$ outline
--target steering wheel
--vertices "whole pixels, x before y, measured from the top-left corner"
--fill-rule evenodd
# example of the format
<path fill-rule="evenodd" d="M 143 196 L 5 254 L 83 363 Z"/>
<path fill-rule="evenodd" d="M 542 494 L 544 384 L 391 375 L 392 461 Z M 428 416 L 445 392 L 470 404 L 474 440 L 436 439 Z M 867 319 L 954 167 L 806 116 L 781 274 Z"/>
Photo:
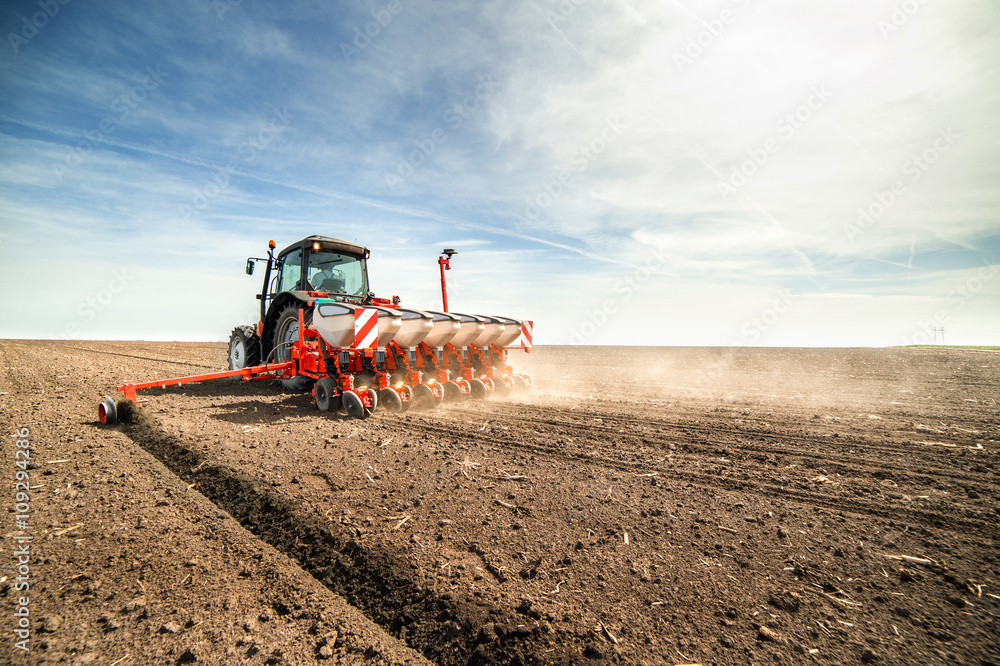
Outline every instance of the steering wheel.
<path fill-rule="evenodd" d="M 345 289 L 345 284 L 344 280 L 330 277 L 326 277 L 323 281 L 317 288 L 317 291 L 340 293 L 344 293 Z"/>

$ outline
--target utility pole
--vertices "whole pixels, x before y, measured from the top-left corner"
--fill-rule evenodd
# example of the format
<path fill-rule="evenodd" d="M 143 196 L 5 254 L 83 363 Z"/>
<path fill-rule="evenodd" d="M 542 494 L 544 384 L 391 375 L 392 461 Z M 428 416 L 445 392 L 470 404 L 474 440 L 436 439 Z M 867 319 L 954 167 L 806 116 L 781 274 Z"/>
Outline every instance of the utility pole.
<path fill-rule="evenodd" d="M 945 331 L 944 327 L 933 327 L 934 335 L 934 343 L 937 344 L 937 335 L 939 331 L 941 334 L 941 343 L 943 346 L 945 341 L 944 336 Z"/>

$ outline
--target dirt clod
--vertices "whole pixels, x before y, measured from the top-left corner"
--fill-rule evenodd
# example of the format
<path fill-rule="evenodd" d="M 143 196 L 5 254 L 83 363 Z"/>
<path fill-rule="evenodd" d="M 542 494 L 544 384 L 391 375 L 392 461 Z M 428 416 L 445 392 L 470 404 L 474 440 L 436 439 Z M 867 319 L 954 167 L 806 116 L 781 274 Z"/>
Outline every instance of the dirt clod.
<path fill-rule="evenodd" d="M 875 662 L 880 660 L 882 658 L 875 651 L 869 648 L 867 648 L 862 651 L 861 658 L 862 662 L 867 663 Z"/>
<path fill-rule="evenodd" d="M 160 628 L 160 633 L 166 633 L 175 634 L 181 631 L 180 625 L 175 622 L 171 621 L 162 625 Z"/>
<path fill-rule="evenodd" d="M 787 590 L 779 594 L 771 594 L 768 600 L 769 604 L 778 609 L 790 612 L 796 612 L 799 608 L 801 600 L 801 594 Z"/>
<path fill-rule="evenodd" d="M 761 625 L 758 629 L 758 637 L 760 640 L 778 643 L 784 643 L 785 641 L 783 637 L 779 633 L 767 626 Z"/>

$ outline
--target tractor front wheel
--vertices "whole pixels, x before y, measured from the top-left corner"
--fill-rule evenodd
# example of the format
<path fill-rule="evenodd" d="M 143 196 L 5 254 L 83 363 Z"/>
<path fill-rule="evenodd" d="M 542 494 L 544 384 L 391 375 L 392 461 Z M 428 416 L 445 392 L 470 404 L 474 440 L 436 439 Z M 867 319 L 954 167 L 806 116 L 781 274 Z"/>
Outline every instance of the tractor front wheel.
<path fill-rule="evenodd" d="M 239 370 L 260 364 L 260 340 L 252 326 L 241 325 L 234 328 L 230 338 L 228 352 L 229 370 Z"/>

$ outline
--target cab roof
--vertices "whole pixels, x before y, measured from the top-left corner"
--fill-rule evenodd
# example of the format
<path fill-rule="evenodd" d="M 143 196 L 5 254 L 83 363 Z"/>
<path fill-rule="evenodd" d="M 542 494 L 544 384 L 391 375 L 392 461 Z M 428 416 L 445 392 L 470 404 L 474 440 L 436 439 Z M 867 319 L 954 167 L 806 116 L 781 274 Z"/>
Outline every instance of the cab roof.
<path fill-rule="evenodd" d="M 319 243 L 323 249 L 329 250 L 355 256 L 367 258 L 370 254 L 370 250 L 363 246 L 340 239 L 318 235 L 311 235 L 292 244 L 281 251 L 278 256 L 282 256 L 293 250 L 311 245 L 315 242 Z"/>

